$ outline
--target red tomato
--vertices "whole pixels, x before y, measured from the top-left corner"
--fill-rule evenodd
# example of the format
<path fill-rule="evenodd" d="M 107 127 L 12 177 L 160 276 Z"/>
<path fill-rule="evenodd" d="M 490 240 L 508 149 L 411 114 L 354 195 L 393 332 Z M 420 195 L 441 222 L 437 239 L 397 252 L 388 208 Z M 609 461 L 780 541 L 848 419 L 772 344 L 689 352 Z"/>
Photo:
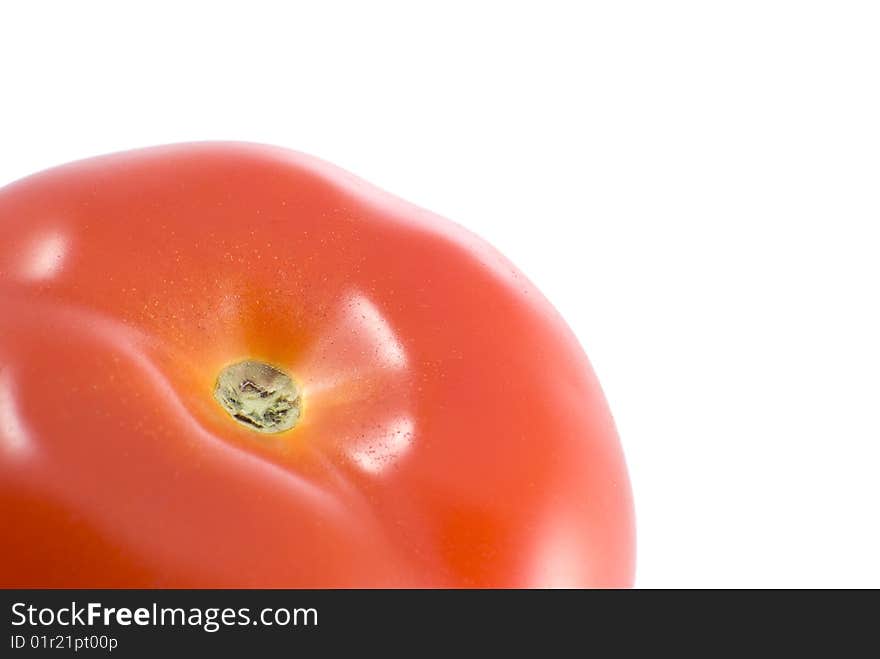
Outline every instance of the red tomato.
<path fill-rule="evenodd" d="M 634 573 L 634 529 L 630 487 L 612 419 L 587 359 L 566 324 L 530 282 L 489 245 L 447 220 L 399 200 L 324 162 L 286 150 L 243 144 L 199 144 L 154 148 L 78 162 L 29 177 L 0 191 L 0 585 L 44 587 L 460 587 L 629 586 Z M 258 432 L 250 420 L 234 418 L 214 397 L 224 367 L 255 359 L 289 375 L 298 396 L 296 426 L 280 433 Z M 243 379 L 235 385 L 258 402 L 267 392 Z"/>

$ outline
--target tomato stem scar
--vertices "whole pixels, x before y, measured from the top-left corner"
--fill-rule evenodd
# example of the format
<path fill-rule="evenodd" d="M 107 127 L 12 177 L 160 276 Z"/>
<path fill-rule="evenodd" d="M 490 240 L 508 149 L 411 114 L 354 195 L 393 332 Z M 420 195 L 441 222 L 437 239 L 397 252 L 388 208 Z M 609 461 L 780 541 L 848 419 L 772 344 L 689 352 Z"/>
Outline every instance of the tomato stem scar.
<path fill-rule="evenodd" d="M 263 433 L 278 433 L 293 428 L 299 420 L 302 410 L 302 399 L 300 389 L 291 377 L 275 366 L 256 360 L 246 360 L 225 367 L 220 373 L 215 385 L 214 398 L 235 421 L 251 429 Z"/>

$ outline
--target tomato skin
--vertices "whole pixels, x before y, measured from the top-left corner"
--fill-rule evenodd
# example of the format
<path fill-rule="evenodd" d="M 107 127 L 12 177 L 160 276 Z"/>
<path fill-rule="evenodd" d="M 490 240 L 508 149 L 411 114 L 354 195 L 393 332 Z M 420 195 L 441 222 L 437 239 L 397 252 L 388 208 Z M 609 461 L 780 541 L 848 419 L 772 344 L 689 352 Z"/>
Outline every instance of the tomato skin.
<path fill-rule="evenodd" d="M 532 284 L 495 250 L 457 225 L 399 200 L 322 161 L 283 149 L 238 143 L 206 143 L 153 148 L 77 162 L 36 175 L 0 189 L 0 506 L 0 586 L 248 587 L 621 587 L 633 584 L 634 526 L 629 482 L 612 418 L 586 357 L 564 321 Z M 258 435 L 232 420 L 211 396 L 221 368 L 248 357 L 284 367 L 303 386 L 305 406 L 300 424 L 279 435 Z"/>

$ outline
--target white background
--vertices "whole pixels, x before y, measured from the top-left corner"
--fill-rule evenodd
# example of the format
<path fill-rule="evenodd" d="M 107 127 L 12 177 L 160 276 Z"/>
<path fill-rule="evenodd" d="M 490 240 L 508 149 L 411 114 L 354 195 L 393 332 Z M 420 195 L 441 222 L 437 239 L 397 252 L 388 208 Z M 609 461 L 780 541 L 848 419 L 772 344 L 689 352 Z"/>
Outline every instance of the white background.
<path fill-rule="evenodd" d="M 397 194 L 466 225 L 489 240 L 521 266 L 569 320 L 592 358 L 618 422 L 634 484 L 639 532 L 639 587 L 786 586 L 880 586 L 880 317 L 878 313 L 880 185 L 880 7 L 872 2 L 541 2 L 184 3 L 2 2 L 0 13 L 0 184 L 65 161 L 127 148 L 195 139 L 243 139 L 282 145 L 322 156 Z"/>

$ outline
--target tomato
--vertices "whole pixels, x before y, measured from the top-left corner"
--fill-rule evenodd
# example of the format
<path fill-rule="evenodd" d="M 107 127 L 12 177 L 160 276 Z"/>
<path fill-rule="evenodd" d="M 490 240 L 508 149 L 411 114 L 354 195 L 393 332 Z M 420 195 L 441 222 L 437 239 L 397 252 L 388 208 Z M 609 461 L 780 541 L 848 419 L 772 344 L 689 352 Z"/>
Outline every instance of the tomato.
<path fill-rule="evenodd" d="M 540 292 L 500 254 L 462 227 L 410 205 L 320 160 L 278 148 L 231 143 L 206 143 L 152 148 L 73 163 L 24 179 L 0 191 L 0 585 L 42 587 L 621 587 L 633 583 L 634 529 L 630 486 L 612 417 L 586 357 L 569 328 Z"/>

